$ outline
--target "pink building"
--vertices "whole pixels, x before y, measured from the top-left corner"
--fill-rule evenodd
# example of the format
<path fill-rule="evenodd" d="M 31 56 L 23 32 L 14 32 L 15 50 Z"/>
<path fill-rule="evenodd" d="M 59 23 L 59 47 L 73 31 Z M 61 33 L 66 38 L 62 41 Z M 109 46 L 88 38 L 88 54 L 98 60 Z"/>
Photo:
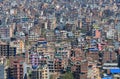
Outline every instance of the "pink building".
<path fill-rule="evenodd" d="M 30 54 L 30 64 L 32 64 L 32 68 L 35 69 L 37 68 L 38 64 L 39 57 L 37 53 L 34 53 Z"/>
<path fill-rule="evenodd" d="M 99 30 L 95 30 L 95 34 L 94 38 L 100 38 L 101 36 L 101 32 Z"/>

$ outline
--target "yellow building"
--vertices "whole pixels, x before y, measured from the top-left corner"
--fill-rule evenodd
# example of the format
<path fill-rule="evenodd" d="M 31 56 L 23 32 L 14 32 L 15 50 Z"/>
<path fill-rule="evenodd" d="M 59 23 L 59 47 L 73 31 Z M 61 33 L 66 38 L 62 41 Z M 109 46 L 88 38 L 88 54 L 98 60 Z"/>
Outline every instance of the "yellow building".
<path fill-rule="evenodd" d="M 16 40 L 18 41 L 14 41 L 9 44 L 13 47 L 16 47 L 17 48 L 16 53 L 17 54 L 23 53 L 25 50 L 25 46 L 23 41 L 21 40 Z"/>
<path fill-rule="evenodd" d="M 89 68 L 88 69 L 88 76 L 86 76 L 90 79 L 101 79 L 100 75 L 100 71 L 99 70 L 96 66 L 96 64 L 92 64 L 91 66 L 93 67 Z"/>
<path fill-rule="evenodd" d="M 49 79 L 49 70 L 47 66 L 46 66 L 41 70 L 42 74 L 42 79 Z"/>

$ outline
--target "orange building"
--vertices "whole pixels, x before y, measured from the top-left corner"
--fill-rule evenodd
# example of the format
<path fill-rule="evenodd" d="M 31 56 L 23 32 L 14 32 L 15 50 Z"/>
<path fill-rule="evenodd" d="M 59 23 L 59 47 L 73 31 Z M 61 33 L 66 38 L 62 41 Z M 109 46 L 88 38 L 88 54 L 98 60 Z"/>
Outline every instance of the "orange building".
<path fill-rule="evenodd" d="M 101 32 L 99 30 L 95 30 L 95 34 L 94 38 L 100 38 L 101 36 Z"/>

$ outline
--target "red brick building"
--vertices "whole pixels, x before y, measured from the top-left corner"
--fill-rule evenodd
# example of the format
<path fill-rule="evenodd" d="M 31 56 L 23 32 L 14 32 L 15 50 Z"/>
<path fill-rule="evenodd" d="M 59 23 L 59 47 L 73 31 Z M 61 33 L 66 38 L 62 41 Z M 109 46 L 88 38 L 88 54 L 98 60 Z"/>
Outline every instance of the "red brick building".
<path fill-rule="evenodd" d="M 13 57 L 15 58 L 11 57 L 10 60 L 10 67 L 9 65 L 10 69 L 10 73 L 11 73 L 10 77 L 12 77 L 16 79 L 23 79 L 23 65 L 24 59 L 21 57 Z"/>

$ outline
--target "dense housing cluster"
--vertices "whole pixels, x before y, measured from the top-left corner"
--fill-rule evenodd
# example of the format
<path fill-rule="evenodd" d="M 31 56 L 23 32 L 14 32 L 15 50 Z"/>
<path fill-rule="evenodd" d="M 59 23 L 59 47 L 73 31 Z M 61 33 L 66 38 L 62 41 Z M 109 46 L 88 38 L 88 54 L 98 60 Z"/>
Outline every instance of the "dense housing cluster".
<path fill-rule="evenodd" d="M 120 79 L 120 0 L 0 0 L 0 79 Z"/>

